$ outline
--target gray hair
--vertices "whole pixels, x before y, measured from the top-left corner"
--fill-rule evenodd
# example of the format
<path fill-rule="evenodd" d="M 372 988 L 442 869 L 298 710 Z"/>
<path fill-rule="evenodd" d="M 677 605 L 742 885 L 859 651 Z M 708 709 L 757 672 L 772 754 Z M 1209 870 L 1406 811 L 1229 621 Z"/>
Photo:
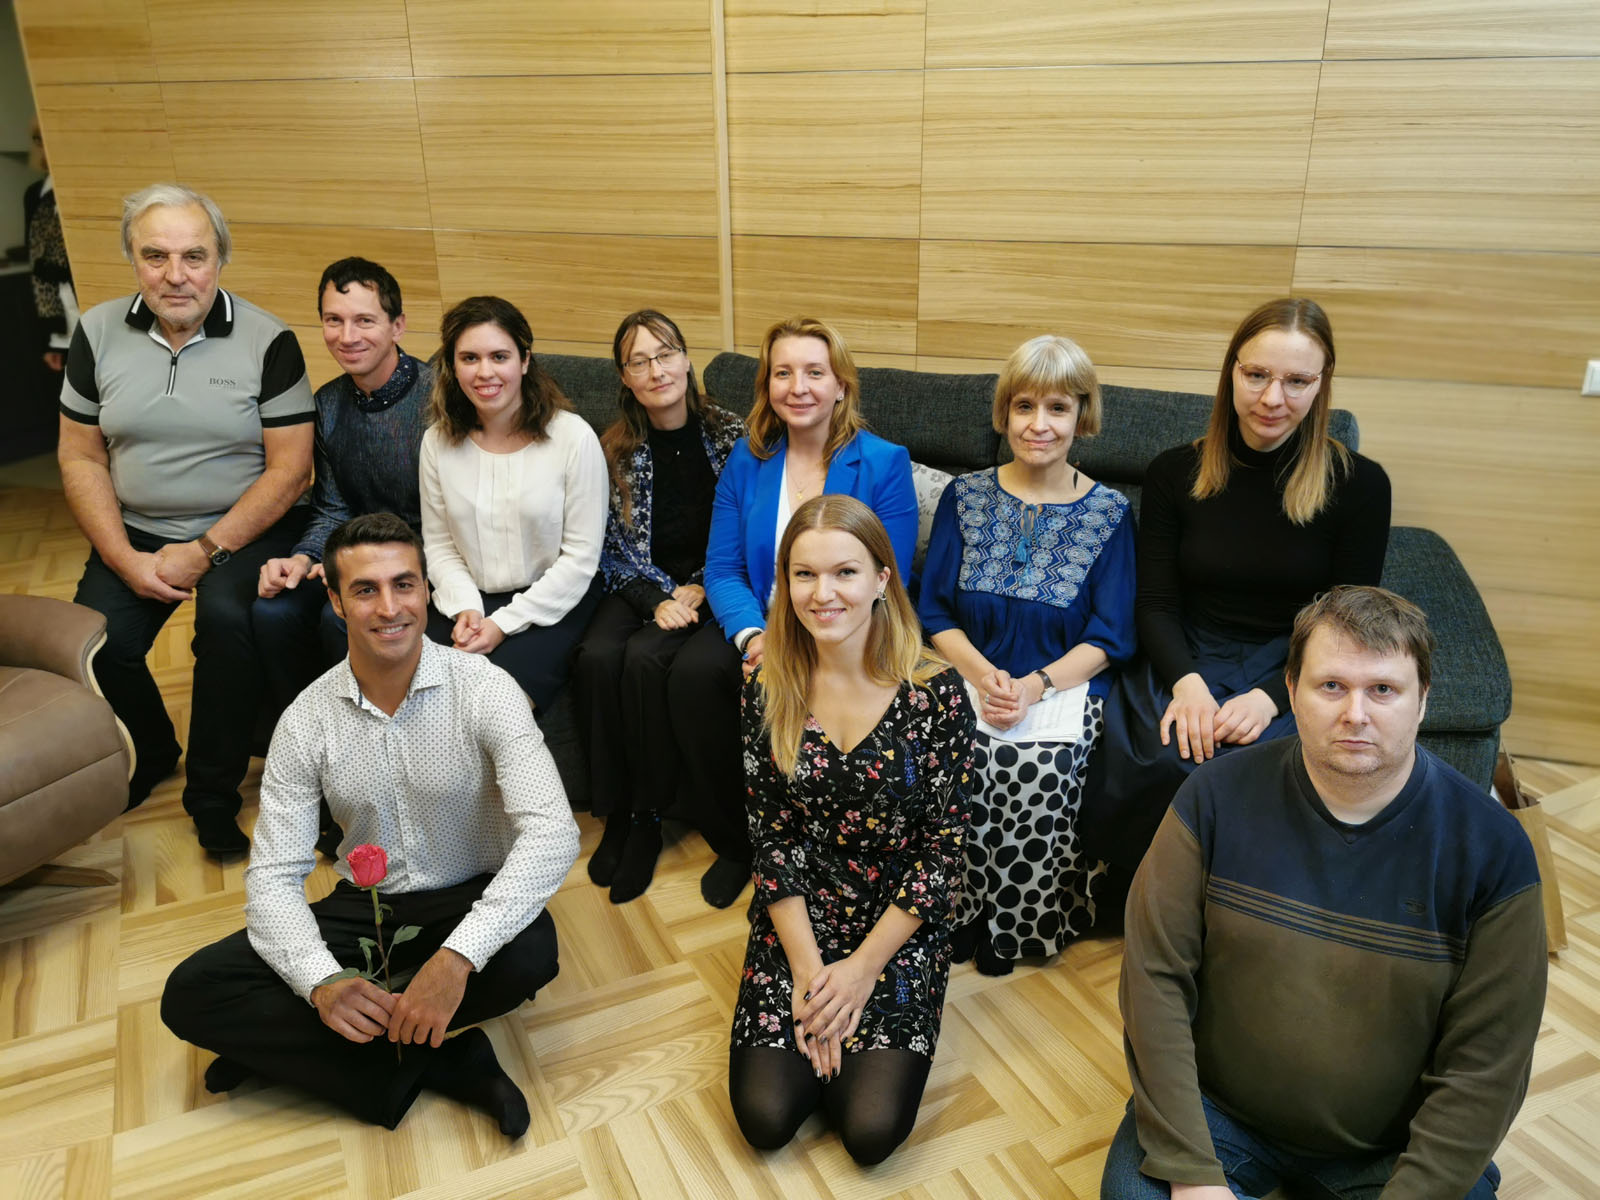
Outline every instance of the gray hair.
<path fill-rule="evenodd" d="M 207 214 L 215 236 L 220 265 L 227 265 L 231 256 L 231 238 L 225 218 L 213 200 L 203 193 L 177 183 L 155 183 L 124 197 L 121 225 L 121 238 L 124 257 L 133 262 L 131 235 L 132 224 L 152 208 L 198 206 Z"/>

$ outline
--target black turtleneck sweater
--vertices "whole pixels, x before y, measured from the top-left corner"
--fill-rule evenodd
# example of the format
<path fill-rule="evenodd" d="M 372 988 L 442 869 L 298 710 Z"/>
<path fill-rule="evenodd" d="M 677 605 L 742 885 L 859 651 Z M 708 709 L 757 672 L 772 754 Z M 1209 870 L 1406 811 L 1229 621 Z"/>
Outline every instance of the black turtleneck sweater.
<path fill-rule="evenodd" d="M 1381 466 L 1356 453 L 1349 472 L 1335 483 L 1330 501 L 1307 525 L 1295 525 L 1283 511 L 1283 487 L 1292 469 L 1298 435 L 1274 451 L 1254 452 L 1234 433 L 1230 439 L 1235 460 L 1225 491 L 1200 502 L 1190 495 L 1199 464 L 1199 448 L 1189 444 L 1165 451 L 1150 464 L 1144 485 L 1138 555 L 1137 625 L 1142 648 L 1167 687 L 1195 669 L 1184 630 L 1187 625 L 1205 627 L 1257 642 L 1288 633 L 1298 610 L 1323 590 L 1340 583 L 1378 585 L 1384 561 L 1390 519 L 1391 485 Z M 1282 713 L 1288 709 L 1287 691 L 1281 679 L 1264 689 Z"/>

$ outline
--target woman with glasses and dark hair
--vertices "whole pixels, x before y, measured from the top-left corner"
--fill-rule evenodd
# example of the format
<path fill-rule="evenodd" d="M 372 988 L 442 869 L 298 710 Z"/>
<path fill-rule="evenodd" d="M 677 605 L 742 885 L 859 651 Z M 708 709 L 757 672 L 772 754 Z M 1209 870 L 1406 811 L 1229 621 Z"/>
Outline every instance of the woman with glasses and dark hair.
<path fill-rule="evenodd" d="M 779 543 L 776 585 L 762 666 L 744 686 L 742 727 L 755 886 L 747 951 L 733 1021 L 729 1082 L 732 1109 L 745 1139 L 760 1149 L 778 1149 L 820 1106 L 851 1156 L 863 1165 L 881 1162 L 911 1133 L 938 1039 L 950 960 L 949 933 L 967 823 L 973 726 L 972 707 L 958 673 L 926 649 L 885 527 L 865 504 L 846 495 L 823 495 L 798 506 Z"/>
<path fill-rule="evenodd" d="M 431 425 L 423 436 L 419 458 L 422 531 L 433 595 L 428 634 L 436 641 L 487 657 L 514 677 L 538 711 L 547 708 L 567 678 L 571 655 L 602 593 L 597 577 L 606 509 L 606 470 L 597 437 L 532 356 L 533 335 L 524 315 L 507 300 L 475 295 L 445 313 L 430 408 Z"/>
<path fill-rule="evenodd" d="M 668 685 L 681 649 L 695 635 L 723 641 L 705 603 L 703 572 L 716 482 L 728 455 L 745 430 L 742 418 L 710 402 L 700 388 L 681 331 L 669 317 L 648 308 L 625 316 L 613 339 L 613 358 L 619 372 L 618 417 L 600 437 L 611 479 L 610 507 L 600 568 L 607 590 L 579 647 L 573 674 L 590 763 L 591 813 L 605 820 L 605 831 L 587 866 L 591 881 L 608 888 L 612 903 L 631 901 L 648 888 L 662 845 L 661 812 L 675 804 L 681 780 L 681 745 L 699 736 L 703 716 L 695 707 L 671 704 Z M 697 798 L 690 795 L 683 811 L 693 817 Z"/>
<path fill-rule="evenodd" d="M 1080 823 L 1088 849 L 1129 875 L 1143 855 L 1179 783 L 1196 765 L 1231 748 L 1293 733 L 1284 673 L 1289 634 L 1298 609 L 1334 584 L 1379 584 L 1386 551 L 1391 497 L 1389 480 L 1380 466 L 1329 436 L 1335 357 L 1331 325 L 1319 304 L 1305 298 L 1273 300 L 1243 319 L 1227 347 L 1208 430 L 1200 440 L 1159 454 L 1147 470 L 1140 521 L 1136 615 L 1143 663 L 1121 674 L 1106 704 L 1106 732 L 1090 766 L 1089 789 Z"/>
<path fill-rule="evenodd" d="M 739 768 L 737 699 L 742 678 L 759 666 L 765 651 L 766 613 L 774 592 L 776 551 L 791 514 L 805 501 L 823 493 L 851 495 L 867 504 L 887 528 L 899 572 L 909 572 L 918 529 L 918 510 L 908 451 L 867 431 L 860 410 L 859 376 L 843 338 L 830 325 L 811 317 L 796 317 L 774 323 L 763 338 L 747 437 L 736 445 L 718 482 L 706 558 L 705 588 L 710 608 L 727 640 L 717 645 L 697 637 L 686 649 L 678 673 L 686 682 L 684 696 L 701 714 L 703 736 L 683 749 L 693 785 L 723 817 L 712 826 L 701 826 L 718 857 L 702 883 L 702 895 L 716 907 L 731 905 L 750 877 L 750 848 L 744 820 L 744 780 Z"/>

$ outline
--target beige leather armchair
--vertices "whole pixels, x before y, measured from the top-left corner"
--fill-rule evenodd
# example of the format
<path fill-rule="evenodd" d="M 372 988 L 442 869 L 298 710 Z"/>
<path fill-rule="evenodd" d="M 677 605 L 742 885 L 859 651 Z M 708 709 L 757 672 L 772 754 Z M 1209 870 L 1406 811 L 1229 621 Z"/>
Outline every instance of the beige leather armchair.
<path fill-rule="evenodd" d="M 125 810 L 133 756 L 126 734 L 97 688 L 89 663 L 105 639 L 105 617 L 90 608 L 44 597 L 0 595 L 0 886 L 28 872 L 106 826 Z M 60 883 L 113 882 L 105 872 L 61 872 L 49 881 Z"/>

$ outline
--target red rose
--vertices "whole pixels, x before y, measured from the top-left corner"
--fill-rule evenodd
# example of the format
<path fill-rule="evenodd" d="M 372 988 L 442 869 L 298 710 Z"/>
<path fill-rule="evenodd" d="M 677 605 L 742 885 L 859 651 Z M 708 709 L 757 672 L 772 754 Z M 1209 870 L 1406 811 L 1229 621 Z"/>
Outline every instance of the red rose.
<path fill-rule="evenodd" d="M 387 854 L 381 847 L 370 844 L 362 844 L 351 849 L 346 857 L 355 885 L 362 888 L 375 887 L 383 881 L 387 874 Z"/>

